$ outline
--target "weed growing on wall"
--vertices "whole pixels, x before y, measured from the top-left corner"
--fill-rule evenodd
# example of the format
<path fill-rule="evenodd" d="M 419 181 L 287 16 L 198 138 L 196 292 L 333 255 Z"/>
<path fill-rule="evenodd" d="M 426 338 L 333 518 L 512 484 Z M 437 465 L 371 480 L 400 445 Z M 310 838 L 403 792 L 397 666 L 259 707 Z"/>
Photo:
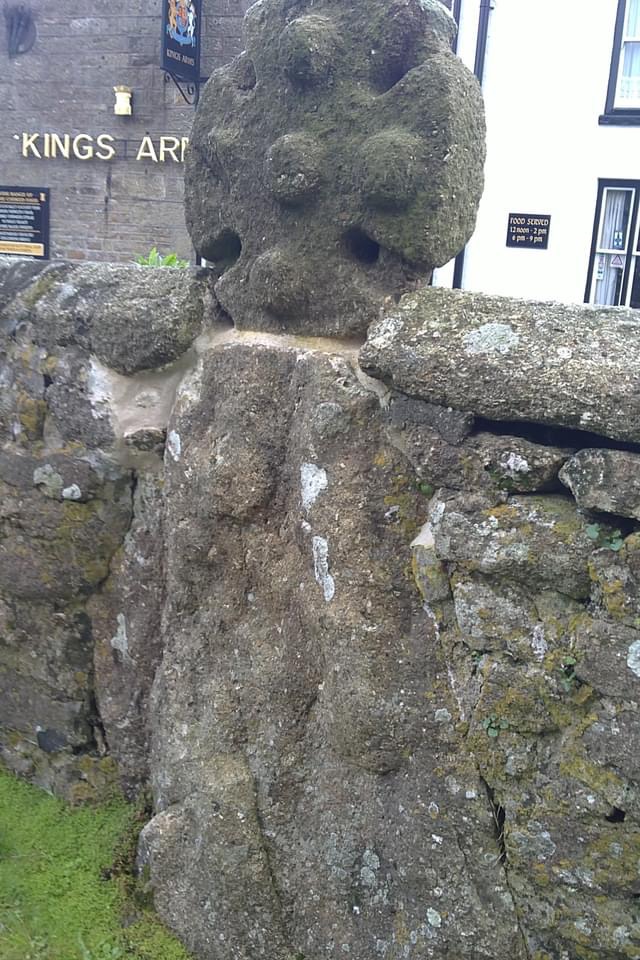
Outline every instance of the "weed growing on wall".
<path fill-rule="evenodd" d="M 135 848 L 135 836 L 141 825 L 138 810 L 120 800 L 101 807 L 70 808 L 58 800 L 0 770 L 0 957 L 4 960 L 157 960 L 189 960 L 188 955 L 148 908 L 133 899 L 135 885 L 131 873 L 131 853 Z"/>
<path fill-rule="evenodd" d="M 160 254 L 156 247 L 153 247 L 147 255 L 137 257 L 135 262 L 140 265 L 154 267 L 164 267 L 185 268 L 189 265 L 187 260 L 181 259 L 173 252 L 166 255 Z"/>

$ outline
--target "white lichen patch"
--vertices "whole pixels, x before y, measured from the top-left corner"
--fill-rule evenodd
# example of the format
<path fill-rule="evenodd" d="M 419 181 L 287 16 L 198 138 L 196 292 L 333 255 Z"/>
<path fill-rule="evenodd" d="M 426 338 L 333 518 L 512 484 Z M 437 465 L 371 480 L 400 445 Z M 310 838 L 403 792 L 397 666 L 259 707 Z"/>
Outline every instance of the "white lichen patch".
<path fill-rule="evenodd" d="M 543 624 L 538 624 L 534 627 L 530 643 L 534 656 L 534 657 L 538 662 L 542 662 L 547 654 L 548 646 L 545 636 L 544 628 Z"/>
<path fill-rule="evenodd" d="M 370 887 L 375 887 L 377 883 L 376 871 L 380 869 L 380 861 L 378 857 L 373 851 L 365 850 L 362 859 L 363 864 L 360 873 L 360 878 L 362 885 Z"/>
<path fill-rule="evenodd" d="M 440 913 L 433 908 L 429 908 L 426 915 L 427 921 L 429 925 L 436 928 L 440 928 L 442 925 L 442 918 Z"/>
<path fill-rule="evenodd" d="M 314 536 L 312 542 L 312 546 L 314 565 L 314 572 L 316 581 L 322 589 L 325 601 L 330 602 L 335 595 L 335 582 L 329 571 L 328 552 L 329 554 L 328 544 L 327 540 L 318 536 Z"/>
<path fill-rule="evenodd" d="M 501 460 L 500 463 L 503 469 L 513 475 L 524 473 L 529 473 L 531 469 L 528 462 L 525 458 L 514 452 L 509 452 L 509 454 L 504 456 Z"/>
<path fill-rule="evenodd" d="M 509 324 L 495 322 L 485 324 L 470 332 L 464 337 L 463 342 L 467 352 L 472 355 L 491 354 L 505 355 L 518 345 L 520 338 Z"/>
<path fill-rule="evenodd" d="M 87 380 L 88 396 L 92 415 L 96 420 L 109 419 L 110 408 L 113 402 L 112 379 L 114 375 L 110 370 L 98 361 L 92 358 L 90 364 Z"/>
<path fill-rule="evenodd" d="M 125 615 L 120 612 L 117 616 L 117 633 L 110 639 L 110 644 L 112 648 L 120 653 L 124 661 L 132 662 L 129 652 L 129 647 Z"/>
<path fill-rule="evenodd" d="M 371 328 L 368 338 L 370 346 L 376 349 L 383 349 L 389 347 L 393 342 L 396 337 L 404 327 L 404 320 L 398 315 L 386 317 L 376 324 Z"/>
<path fill-rule="evenodd" d="M 640 677 L 640 640 L 636 640 L 630 645 L 627 656 L 627 665 L 632 672 L 637 676 Z"/>
<path fill-rule="evenodd" d="M 76 501 L 80 500 L 82 496 L 82 492 L 79 486 L 75 483 L 65 487 L 62 491 L 62 498 L 68 500 Z"/>
<path fill-rule="evenodd" d="M 33 473 L 33 482 L 34 486 L 38 486 L 47 496 L 55 498 L 60 497 L 64 482 L 62 477 L 54 468 L 51 464 L 47 463 L 41 467 L 37 467 Z"/>
<path fill-rule="evenodd" d="M 168 433 L 166 445 L 168 451 L 173 460 L 177 462 L 180 460 L 181 454 L 181 439 L 179 434 L 174 429 Z"/>
<path fill-rule="evenodd" d="M 417 535 L 411 543 L 409 547 L 413 548 L 421 546 L 427 549 L 433 549 L 435 544 L 432 525 L 431 522 L 426 522 Z"/>
<path fill-rule="evenodd" d="M 323 468 L 311 463 L 303 463 L 300 468 L 301 501 L 303 509 L 306 513 L 316 501 L 321 492 L 327 489 L 328 483 L 327 473 Z"/>
<path fill-rule="evenodd" d="M 445 708 L 438 708 L 434 713 L 434 719 L 436 723 L 449 723 L 452 718 L 450 712 Z"/>
<path fill-rule="evenodd" d="M 68 282 L 65 282 L 58 287 L 56 294 L 58 305 L 62 306 L 66 304 L 76 296 L 78 292 L 76 287 L 72 284 Z"/>

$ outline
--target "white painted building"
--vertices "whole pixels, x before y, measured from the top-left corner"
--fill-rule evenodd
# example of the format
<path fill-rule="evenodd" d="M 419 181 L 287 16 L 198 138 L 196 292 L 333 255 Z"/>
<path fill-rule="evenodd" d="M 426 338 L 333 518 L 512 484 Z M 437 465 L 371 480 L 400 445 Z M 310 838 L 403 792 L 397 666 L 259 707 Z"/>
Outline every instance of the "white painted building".
<path fill-rule="evenodd" d="M 519 297 L 640 306 L 640 0 L 455 0 L 454 12 L 459 17 L 458 54 L 482 79 L 487 117 L 486 185 L 474 234 L 462 257 L 436 272 L 433 284 Z M 512 220 L 514 246 L 507 246 L 509 215 L 532 216 L 534 221 Z M 548 217 L 548 247 L 543 248 Z"/>

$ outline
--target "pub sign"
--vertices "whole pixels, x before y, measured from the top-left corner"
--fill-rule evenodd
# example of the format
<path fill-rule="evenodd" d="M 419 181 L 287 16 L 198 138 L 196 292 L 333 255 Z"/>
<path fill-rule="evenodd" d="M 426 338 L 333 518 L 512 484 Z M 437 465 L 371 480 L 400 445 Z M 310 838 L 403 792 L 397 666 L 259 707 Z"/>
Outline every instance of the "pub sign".
<path fill-rule="evenodd" d="M 200 77 L 201 9 L 202 0 L 161 0 L 163 7 L 162 38 L 162 68 L 167 72 L 188 83 L 198 84 Z"/>
<path fill-rule="evenodd" d="M 32 257 L 38 259 L 49 259 L 49 212 L 50 196 L 48 188 L 15 186 L 0 186 L 0 255 Z"/>
<path fill-rule="evenodd" d="M 527 248 L 548 249 L 550 223 L 551 217 L 547 215 L 509 213 L 506 246 Z"/>

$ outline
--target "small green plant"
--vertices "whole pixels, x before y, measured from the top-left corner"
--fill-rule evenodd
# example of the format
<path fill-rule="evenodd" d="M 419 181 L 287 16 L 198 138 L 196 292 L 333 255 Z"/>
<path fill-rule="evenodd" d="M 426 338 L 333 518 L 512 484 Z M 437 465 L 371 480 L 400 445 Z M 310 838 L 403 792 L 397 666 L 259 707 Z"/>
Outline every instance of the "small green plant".
<path fill-rule="evenodd" d="M 138 265 L 153 267 L 162 267 L 185 268 L 189 265 L 187 260 L 181 259 L 173 252 L 163 256 L 154 246 L 146 256 L 138 256 L 135 261 Z"/>
<path fill-rule="evenodd" d="M 577 662 L 576 658 L 572 656 L 565 656 L 562 661 L 561 668 L 562 676 L 560 680 L 560 687 L 567 693 L 572 693 L 579 683 L 579 680 L 575 673 L 575 666 Z"/>
<path fill-rule="evenodd" d="M 416 484 L 418 490 L 426 497 L 431 498 L 434 493 L 434 487 L 429 483 L 425 481 L 418 481 Z"/>
<path fill-rule="evenodd" d="M 598 547 L 610 549 L 615 552 L 620 551 L 624 544 L 624 540 L 622 532 L 618 529 L 609 532 L 605 532 L 599 523 L 593 523 L 586 527 L 586 534 L 588 538 L 596 543 Z"/>
<path fill-rule="evenodd" d="M 81 936 L 78 936 L 78 943 L 82 960 L 120 960 L 125 957 L 125 953 L 122 948 L 111 943 L 104 942 L 100 944 L 92 950 L 87 948 Z"/>
<path fill-rule="evenodd" d="M 497 738 L 501 732 L 507 730 L 509 727 L 509 722 L 505 719 L 492 714 L 485 718 L 482 722 L 482 726 L 490 738 Z"/>

